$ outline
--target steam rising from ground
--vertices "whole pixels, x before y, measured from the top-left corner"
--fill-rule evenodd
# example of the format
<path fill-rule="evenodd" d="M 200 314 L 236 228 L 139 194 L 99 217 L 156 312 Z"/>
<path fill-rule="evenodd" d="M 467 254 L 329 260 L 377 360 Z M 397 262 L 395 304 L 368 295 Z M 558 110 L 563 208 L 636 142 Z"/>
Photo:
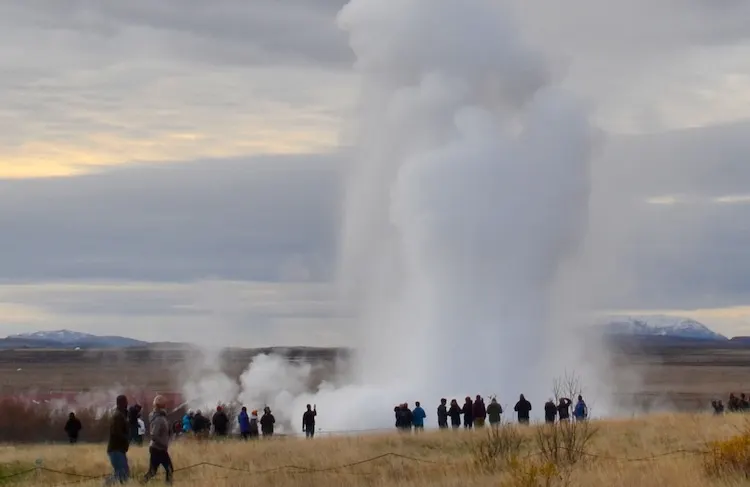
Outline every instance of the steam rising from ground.
<path fill-rule="evenodd" d="M 319 422 L 330 429 L 392 426 L 394 403 L 421 399 L 431 413 L 440 397 L 499 394 L 510 405 L 521 391 L 537 403 L 547 398 L 558 364 L 549 359 L 550 307 L 562 264 L 577 250 L 586 231 L 591 133 L 585 110 L 555 85 L 550 63 L 542 55 L 526 48 L 501 0 L 353 0 L 339 13 L 339 25 L 348 32 L 363 82 L 354 133 L 356 152 L 348 188 L 341 260 L 341 286 L 349 303 L 354 303 L 358 351 L 358 379 L 355 385 L 340 387 L 324 384 L 314 396 L 303 393 L 307 369 L 268 357 L 257 359 L 243 376 L 240 397 L 245 402 L 270 402 L 283 417 L 298 418 L 307 402 L 319 404 Z"/>

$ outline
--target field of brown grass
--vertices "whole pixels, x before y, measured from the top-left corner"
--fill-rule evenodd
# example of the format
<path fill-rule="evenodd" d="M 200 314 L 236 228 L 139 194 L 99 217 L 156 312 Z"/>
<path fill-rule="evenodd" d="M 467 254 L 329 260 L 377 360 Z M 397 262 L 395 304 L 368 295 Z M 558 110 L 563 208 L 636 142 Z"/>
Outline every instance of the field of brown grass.
<path fill-rule="evenodd" d="M 550 430 L 541 426 L 500 428 L 493 441 L 488 429 L 473 432 L 453 431 L 342 437 L 323 437 L 314 439 L 282 438 L 244 443 L 236 440 L 198 442 L 190 439 L 175 442 L 170 448 L 175 466 L 175 483 L 181 485 L 308 487 L 393 487 L 461 487 L 482 486 L 515 487 L 599 487 L 603 486 L 678 487 L 747 486 L 745 474 L 723 466 L 716 471 L 715 457 L 705 452 L 712 450 L 711 442 L 736 437 L 746 430 L 748 418 L 740 414 L 721 416 L 674 414 L 649 416 L 639 419 L 591 422 L 586 428 L 594 434 L 588 442 L 579 442 L 573 456 L 563 451 L 558 457 L 550 453 Z M 19 486 L 60 485 L 66 482 L 76 482 L 80 485 L 98 485 L 109 468 L 104 445 L 8 446 L 0 448 L 0 461 L 5 475 L 34 468 L 35 461 L 41 460 L 43 469 L 5 480 Z M 143 475 L 147 464 L 147 449 L 135 447 L 129 453 L 131 468 L 137 475 Z M 750 442 L 743 439 L 738 448 L 746 450 L 740 460 L 740 470 L 746 469 Z M 491 463 L 486 460 L 488 450 L 495 458 Z M 547 454 L 540 454 L 540 446 L 546 446 Z M 65 475 L 51 470 L 63 471 L 73 475 Z M 205 462 L 220 466 L 198 465 Z"/>

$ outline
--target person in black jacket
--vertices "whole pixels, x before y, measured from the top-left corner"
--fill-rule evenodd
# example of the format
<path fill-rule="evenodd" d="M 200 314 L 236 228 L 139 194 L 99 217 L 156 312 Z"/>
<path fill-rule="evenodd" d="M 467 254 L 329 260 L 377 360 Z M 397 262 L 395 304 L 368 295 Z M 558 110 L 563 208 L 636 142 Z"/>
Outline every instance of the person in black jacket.
<path fill-rule="evenodd" d="M 448 399 L 442 398 L 439 405 L 437 409 L 437 413 L 438 425 L 440 429 L 444 429 L 448 427 L 448 412 L 446 404 Z"/>
<path fill-rule="evenodd" d="M 130 442 L 140 445 L 142 444 L 142 438 L 139 432 L 139 425 L 138 420 L 141 416 L 142 407 L 136 403 L 128 409 L 127 414 L 128 422 L 129 426 Z"/>
<path fill-rule="evenodd" d="M 226 436 L 228 428 L 229 420 L 227 415 L 223 410 L 222 406 L 217 406 L 217 409 L 212 418 L 212 423 L 214 428 L 214 432 L 215 436 L 222 437 Z"/>
<path fill-rule="evenodd" d="M 548 424 L 554 424 L 557 414 L 557 407 L 554 402 L 552 398 L 551 398 L 544 404 L 545 422 Z"/>
<path fill-rule="evenodd" d="M 82 429 L 82 425 L 79 419 L 74 415 L 76 414 L 70 411 L 69 417 L 64 427 L 64 429 L 68 436 L 70 444 L 74 444 L 78 442 L 79 433 Z"/>
<path fill-rule="evenodd" d="M 521 394 L 519 400 L 515 405 L 514 409 L 517 413 L 518 418 L 518 422 L 522 424 L 529 424 L 530 418 L 530 411 L 532 410 L 532 406 L 530 402 L 526 400 L 523 394 Z"/>
<path fill-rule="evenodd" d="M 559 399 L 559 402 L 557 408 L 559 421 L 569 421 L 570 415 L 570 406 L 572 405 L 572 401 L 568 398 L 563 397 Z"/>
<path fill-rule="evenodd" d="M 461 417 L 462 411 L 458 404 L 456 399 L 452 399 L 450 407 L 448 411 L 451 421 L 451 425 L 453 429 L 459 428 L 461 425 Z"/>
<path fill-rule="evenodd" d="M 264 413 L 260 420 L 261 428 L 261 432 L 264 437 L 269 437 L 273 436 L 274 430 L 275 418 L 271 412 L 270 407 L 266 406 L 264 409 Z"/>
<path fill-rule="evenodd" d="M 197 410 L 193 418 L 193 430 L 196 437 L 205 437 L 208 433 L 211 423 L 209 419 L 202 414 L 201 410 Z"/>
<path fill-rule="evenodd" d="M 306 410 L 303 414 L 302 421 L 302 425 L 303 431 L 308 439 L 314 437 L 317 412 L 315 406 L 311 408 L 311 404 L 307 404 Z"/>
<path fill-rule="evenodd" d="M 464 418 L 464 429 L 471 429 L 473 426 L 474 417 L 473 416 L 473 404 L 471 398 L 467 396 L 462 410 Z"/>
<path fill-rule="evenodd" d="M 113 474 L 106 480 L 105 485 L 111 485 L 117 482 L 122 483 L 126 483 L 129 479 L 129 466 L 127 457 L 127 453 L 129 448 L 130 432 L 128 417 L 128 403 L 126 395 L 119 395 L 116 400 L 116 408 L 111 418 L 109 438 L 107 449 L 108 456 L 113 469 Z"/>

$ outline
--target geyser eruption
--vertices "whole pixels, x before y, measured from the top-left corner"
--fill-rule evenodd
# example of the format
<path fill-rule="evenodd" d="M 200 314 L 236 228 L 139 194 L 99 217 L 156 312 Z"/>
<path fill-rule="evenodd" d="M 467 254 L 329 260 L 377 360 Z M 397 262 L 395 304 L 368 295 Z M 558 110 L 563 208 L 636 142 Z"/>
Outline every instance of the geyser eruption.
<path fill-rule="evenodd" d="M 421 400 L 428 412 L 428 424 L 435 424 L 434 413 L 439 398 L 499 394 L 501 403 L 511 407 L 520 392 L 526 393 L 537 409 L 550 393 L 553 378 L 568 364 L 549 352 L 566 333 L 553 333 L 550 307 L 561 280 L 560 267 L 578 247 L 586 231 L 591 132 L 585 111 L 555 84 L 547 59 L 525 46 L 500 0 L 353 0 L 340 12 L 339 23 L 349 34 L 362 86 L 353 134 L 355 150 L 348 187 L 339 282 L 354 320 L 357 337 L 357 382 L 347 385 L 325 382 L 316 393 L 304 393 L 310 370 L 269 356 L 256 359 L 242 377 L 239 398 L 254 409 L 270 403 L 278 419 L 296 428 L 306 403 L 318 405 L 318 423 L 325 431 L 393 427 L 393 406 L 399 402 Z"/>
<path fill-rule="evenodd" d="M 419 399 L 428 402 L 449 394 L 499 393 L 508 403 L 522 391 L 538 401 L 546 398 L 557 369 L 549 370 L 548 349 L 549 308 L 560 266 L 578 247 L 586 231 L 591 131 L 585 111 L 554 83 L 547 59 L 524 46 L 500 0 L 352 0 L 339 14 L 340 25 L 348 31 L 362 85 L 355 138 L 356 154 L 348 187 L 341 273 L 341 286 L 356 303 L 358 329 L 362 332 L 359 350 L 362 383 L 380 388 L 392 402 Z"/>

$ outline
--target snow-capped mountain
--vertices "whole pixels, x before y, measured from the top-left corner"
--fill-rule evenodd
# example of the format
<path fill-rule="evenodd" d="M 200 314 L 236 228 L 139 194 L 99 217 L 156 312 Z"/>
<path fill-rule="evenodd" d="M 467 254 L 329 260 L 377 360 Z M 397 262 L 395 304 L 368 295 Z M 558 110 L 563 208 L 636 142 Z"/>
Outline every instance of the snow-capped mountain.
<path fill-rule="evenodd" d="M 636 316 L 608 316 L 600 325 L 606 334 L 613 335 L 659 336 L 720 341 L 728 341 L 727 337 L 713 331 L 703 324 L 695 320 L 678 316 L 656 315 L 640 315 Z"/>
<path fill-rule="evenodd" d="M 46 348 L 56 346 L 67 348 L 72 348 L 76 347 L 85 348 L 122 348 L 147 345 L 147 342 L 119 336 L 100 336 L 67 330 L 57 330 L 53 331 L 41 331 L 11 335 L 4 339 L 0 340 L 5 347 L 12 346 L 27 346 L 25 347 L 37 346 Z"/>

